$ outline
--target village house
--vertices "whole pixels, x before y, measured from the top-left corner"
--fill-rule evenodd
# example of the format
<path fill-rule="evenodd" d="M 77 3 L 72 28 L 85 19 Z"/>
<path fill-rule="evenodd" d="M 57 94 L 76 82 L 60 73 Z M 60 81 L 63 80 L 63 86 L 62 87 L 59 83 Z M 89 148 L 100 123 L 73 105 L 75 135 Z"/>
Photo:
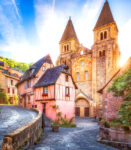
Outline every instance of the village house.
<path fill-rule="evenodd" d="M 15 97 L 16 95 L 17 97 L 18 92 L 17 94 L 17 90 L 16 86 L 15 86 L 20 79 L 20 76 L 24 74 L 19 70 L 17 70 L 14 68 L 9 67 L 7 63 L 0 61 L 0 91 L 3 92 L 7 93 L 9 97 L 9 101 L 11 104 L 15 104 L 16 103 L 14 99 Z"/>
<path fill-rule="evenodd" d="M 75 89 L 77 88 L 72 78 L 71 74 L 67 72 L 67 67 L 64 65 L 60 65 L 47 70 L 46 71 L 40 79 L 35 85 L 34 87 L 35 101 L 35 105 L 37 105 L 37 109 L 38 109 L 45 113 L 46 116 L 52 120 L 55 120 L 57 116 L 55 115 L 59 112 L 61 112 L 63 117 L 70 118 L 74 117 L 75 113 L 75 109 L 74 111 L 75 105 Z M 56 106 L 60 109 L 54 109 L 53 106 Z"/>
<path fill-rule="evenodd" d="M 120 75 L 124 74 L 122 73 L 124 72 L 130 68 L 131 68 L 131 57 L 130 57 L 124 66 L 115 73 L 106 85 L 105 85 L 100 89 L 98 90 L 98 94 L 99 92 L 102 99 L 103 109 L 102 109 L 103 111 L 101 115 L 101 117 L 107 119 L 105 120 L 110 121 L 118 117 L 118 111 L 122 102 L 123 102 L 122 97 L 114 97 L 112 94 L 112 92 L 107 92 L 108 87 L 112 85 L 114 79 Z"/>
<path fill-rule="evenodd" d="M 31 66 L 30 67 L 24 74 L 21 78 L 21 79 L 16 85 L 18 89 L 19 101 L 19 105 L 24 107 L 29 108 L 36 107 L 35 104 L 34 93 L 34 89 L 33 87 L 37 82 L 40 78 L 45 72 L 47 69 L 53 67 L 53 65 L 52 61 L 50 57 L 50 55 L 48 55 L 42 58 Z"/>

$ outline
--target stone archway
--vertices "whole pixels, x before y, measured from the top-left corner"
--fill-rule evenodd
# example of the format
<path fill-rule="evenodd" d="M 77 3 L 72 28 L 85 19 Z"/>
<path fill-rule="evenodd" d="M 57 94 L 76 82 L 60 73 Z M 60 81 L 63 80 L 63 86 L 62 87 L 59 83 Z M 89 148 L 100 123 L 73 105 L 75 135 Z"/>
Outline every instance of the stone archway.
<path fill-rule="evenodd" d="M 89 117 L 90 116 L 89 112 L 91 111 L 89 110 L 90 108 L 89 102 L 85 99 L 83 98 L 79 98 L 81 99 L 77 99 L 75 103 L 75 115 L 81 117 Z"/>

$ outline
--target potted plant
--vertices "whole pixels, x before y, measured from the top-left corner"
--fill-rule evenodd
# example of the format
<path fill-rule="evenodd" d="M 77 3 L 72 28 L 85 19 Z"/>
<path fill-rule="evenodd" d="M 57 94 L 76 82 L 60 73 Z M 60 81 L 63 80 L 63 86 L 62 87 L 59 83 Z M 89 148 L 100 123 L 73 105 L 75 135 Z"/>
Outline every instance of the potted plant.
<path fill-rule="evenodd" d="M 58 132 L 59 130 L 59 121 L 57 120 L 55 120 L 52 125 L 51 127 L 53 132 Z"/>

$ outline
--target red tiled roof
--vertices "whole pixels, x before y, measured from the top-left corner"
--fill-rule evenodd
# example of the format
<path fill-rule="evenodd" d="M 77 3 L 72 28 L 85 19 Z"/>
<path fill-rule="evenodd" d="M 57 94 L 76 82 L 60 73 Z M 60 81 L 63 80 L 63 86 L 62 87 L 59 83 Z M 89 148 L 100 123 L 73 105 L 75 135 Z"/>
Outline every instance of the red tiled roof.
<path fill-rule="evenodd" d="M 96 24 L 94 28 L 95 29 L 108 24 L 111 23 L 115 22 L 113 17 L 112 14 L 111 10 L 110 9 L 108 1 L 106 0 L 106 2 L 105 2 L 102 10 Z"/>
<path fill-rule="evenodd" d="M 72 22 L 71 18 L 69 18 L 68 22 L 65 29 L 61 39 L 60 42 L 62 42 L 70 39 L 73 38 L 77 40 L 79 43 L 77 36 L 73 25 Z"/>

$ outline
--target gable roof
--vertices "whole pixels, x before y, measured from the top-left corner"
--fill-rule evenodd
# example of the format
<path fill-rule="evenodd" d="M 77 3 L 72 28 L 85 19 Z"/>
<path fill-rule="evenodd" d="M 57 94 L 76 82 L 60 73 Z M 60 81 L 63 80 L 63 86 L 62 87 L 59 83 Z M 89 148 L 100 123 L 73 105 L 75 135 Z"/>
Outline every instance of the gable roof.
<path fill-rule="evenodd" d="M 50 64 L 53 64 L 51 58 L 49 54 L 39 60 L 34 64 L 31 66 L 30 67 L 24 74 L 21 78 L 21 80 L 16 84 L 18 85 L 26 80 L 30 79 L 31 78 L 35 77 L 35 75 L 36 75 L 43 64 L 44 63 L 46 62 Z M 30 73 L 31 69 L 34 69 L 33 73 L 31 75 Z"/>
<path fill-rule="evenodd" d="M 62 42 L 70 39 L 73 38 L 77 40 L 79 43 L 77 36 L 73 25 L 72 22 L 71 18 L 69 18 L 68 22 L 65 29 L 61 39 L 60 42 Z"/>
<path fill-rule="evenodd" d="M 108 1 L 106 0 L 103 7 L 99 17 L 95 26 L 94 29 L 95 31 L 95 29 L 108 24 L 110 23 L 114 23 L 113 22 L 115 23 L 113 16 L 112 15 L 111 9 L 110 9 Z"/>
<path fill-rule="evenodd" d="M 40 87 L 47 86 L 55 84 L 57 80 L 61 73 L 63 73 L 67 74 L 71 76 L 71 74 L 66 71 L 67 66 L 66 66 L 62 64 L 62 65 L 51 68 L 47 70 L 46 71 L 36 84 L 35 83 L 34 88 Z M 76 88 L 76 85 L 75 86 Z"/>

